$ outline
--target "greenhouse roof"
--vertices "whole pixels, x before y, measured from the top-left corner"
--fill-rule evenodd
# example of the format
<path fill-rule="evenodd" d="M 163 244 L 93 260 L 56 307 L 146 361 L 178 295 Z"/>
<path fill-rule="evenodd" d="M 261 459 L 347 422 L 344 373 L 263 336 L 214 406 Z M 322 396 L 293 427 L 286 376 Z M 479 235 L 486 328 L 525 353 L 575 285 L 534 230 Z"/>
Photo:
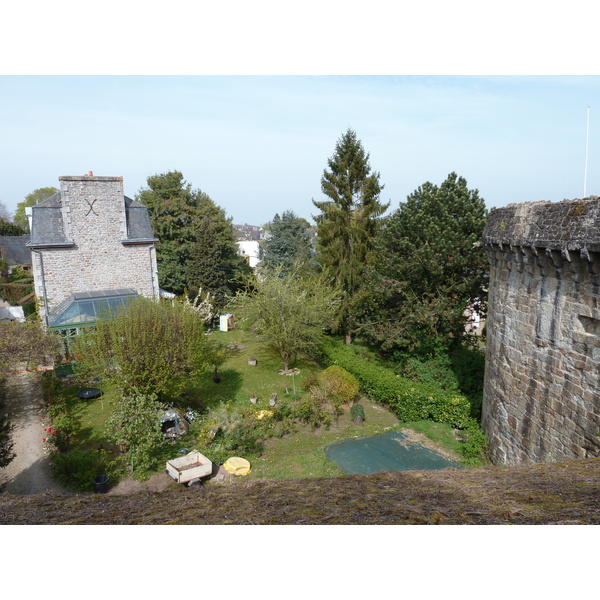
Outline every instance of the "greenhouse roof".
<path fill-rule="evenodd" d="M 134 290 L 127 288 L 88 291 L 73 293 L 50 312 L 48 322 L 51 328 L 77 327 L 84 325 L 90 325 L 101 317 L 107 315 L 112 315 L 128 301 L 137 294 Z"/>

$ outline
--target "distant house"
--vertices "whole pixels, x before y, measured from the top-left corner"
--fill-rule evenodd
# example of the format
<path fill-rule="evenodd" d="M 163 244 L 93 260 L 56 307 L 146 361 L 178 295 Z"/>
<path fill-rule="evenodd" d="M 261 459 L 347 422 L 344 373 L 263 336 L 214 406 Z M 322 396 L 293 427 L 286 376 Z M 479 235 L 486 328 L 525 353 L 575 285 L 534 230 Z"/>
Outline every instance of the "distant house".
<path fill-rule="evenodd" d="M 124 195 L 122 177 L 98 177 L 90 173 L 84 176 L 59 176 L 60 190 L 46 200 L 32 207 L 31 237 L 26 246 L 31 252 L 35 288 L 41 320 L 50 328 L 59 330 L 66 336 L 75 335 L 80 328 L 94 322 L 102 311 L 113 310 L 135 295 L 158 298 L 159 294 L 155 244 L 159 241 L 153 234 L 147 208 Z"/>
<path fill-rule="evenodd" d="M 19 267 L 30 272 L 32 264 L 31 252 L 27 245 L 30 239 L 30 234 L 18 236 L 4 236 L 0 237 L 0 258 L 5 260 L 9 266 L 9 271 L 16 267 Z"/>
<path fill-rule="evenodd" d="M 265 235 L 265 231 L 263 227 L 245 224 L 243 225 L 233 225 L 234 231 L 237 241 L 239 255 L 245 258 L 251 268 L 255 268 L 260 261 L 260 240 L 264 239 Z"/>
<path fill-rule="evenodd" d="M 239 241 L 237 242 L 239 254 L 244 257 L 252 268 L 256 267 L 260 261 L 260 246 L 258 241 L 251 241 L 245 240 L 243 241 Z"/>

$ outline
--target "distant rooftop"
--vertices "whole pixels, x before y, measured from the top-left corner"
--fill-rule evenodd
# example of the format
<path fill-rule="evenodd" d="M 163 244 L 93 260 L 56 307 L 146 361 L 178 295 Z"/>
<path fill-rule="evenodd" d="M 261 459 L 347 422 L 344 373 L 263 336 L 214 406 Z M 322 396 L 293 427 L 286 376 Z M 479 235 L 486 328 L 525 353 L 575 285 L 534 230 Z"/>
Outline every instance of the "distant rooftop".
<path fill-rule="evenodd" d="M 4 236 L 0 237 L 0 257 L 7 261 L 9 265 L 29 265 L 32 263 L 31 252 L 27 245 L 30 239 L 30 234 L 19 236 Z"/>

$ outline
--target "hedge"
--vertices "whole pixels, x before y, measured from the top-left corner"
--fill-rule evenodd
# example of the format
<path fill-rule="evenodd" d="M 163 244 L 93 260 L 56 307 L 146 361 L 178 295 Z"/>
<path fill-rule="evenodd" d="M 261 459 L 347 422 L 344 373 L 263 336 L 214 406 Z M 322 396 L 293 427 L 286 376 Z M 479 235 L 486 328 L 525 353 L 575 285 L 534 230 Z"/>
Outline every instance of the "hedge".
<path fill-rule="evenodd" d="M 338 365 L 354 375 L 359 382 L 362 393 L 375 401 L 390 407 L 402 422 L 429 420 L 442 423 L 447 423 L 456 428 L 463 428 L 468 426 L 471 406 L 467 398 L 455 392 L 446 391 L 430 385 L 418 383 L 397 375 L 391 370 L 366 357 L 358 355 L 353 347 L 334 340 L 328 340 L 322 348 L 321 360 L 325 366 Z"/>

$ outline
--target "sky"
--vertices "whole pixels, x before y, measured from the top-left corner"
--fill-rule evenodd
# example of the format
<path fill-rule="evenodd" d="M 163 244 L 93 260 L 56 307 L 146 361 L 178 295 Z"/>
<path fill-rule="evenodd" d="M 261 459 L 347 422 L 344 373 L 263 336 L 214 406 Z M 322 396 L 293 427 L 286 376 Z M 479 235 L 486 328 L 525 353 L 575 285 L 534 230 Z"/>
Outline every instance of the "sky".
<path fill-rule="evenodd" d="M 208 3 L 179 0 L 167 10 L 155 1 L 106 0 L 100 5 L 58 0 L 31 8 L 26 2 L 7 7 L 0 31 L 0 199 L 12 213 L 25 196 L 40 187 L 57 186 L 62 175 L 123 176 L 126 196 L 135 197 L 150 176 L 178 169 L 192 188 L 206 192 L 236 223 L 262 225 L 287 209 L 311 221 L 317 210 L 311 200 L 322 200 L 321 177 L 340 137 L 351 127 L 370 156 L 370 164 L 384 186 L 381 198 L 393 211 L 425 181 L 440 185 L 452 171 L 465 178 L 470 189 L 477 189 L 489 208 L 530 201 L 573 199 L 600 193 L 600 79 L 593 36 L 587 34 L 587 2 L 574 0 L 559 11 L 537 2 L 506 0 L 500 10 L 485 10 L 478 1 L 459 0 L 453 3 L 425 0 L 410 8 L 379 0 L 364 5 L 353 0 L 305 0 L 300 6 L 271 1 Z"/>
<path fill-rule="evenodd" d="M 135 197 L 150 176 L 178 169 L 192 188 L 204 191 L 237 223 L 262 225 L 287 209 L 309 220 L 319 212 L 311 201 L 324 199 L 319 181 L 340 137 L 350 128 L 356 132 L 384 186 L 381 198 L 393 210 L 426 181 L 439 185 L 453 171 L 466 179 L 470 189 L 477 189 L 489 208 L 516 202 L 571 199 L 600 193 L 600 76 L 462 76 L 198 75 L 188 76 L 90 75 L 5 75 L 0 77 L 0 114 L 3 118 L 0 163 L 3 172 L 0 198 L 13 213 L 17 203 L 36 188 L 59 185 L 58 176 L 92 173 L 102 176 L 123 176 L 126 196 Z"/>

